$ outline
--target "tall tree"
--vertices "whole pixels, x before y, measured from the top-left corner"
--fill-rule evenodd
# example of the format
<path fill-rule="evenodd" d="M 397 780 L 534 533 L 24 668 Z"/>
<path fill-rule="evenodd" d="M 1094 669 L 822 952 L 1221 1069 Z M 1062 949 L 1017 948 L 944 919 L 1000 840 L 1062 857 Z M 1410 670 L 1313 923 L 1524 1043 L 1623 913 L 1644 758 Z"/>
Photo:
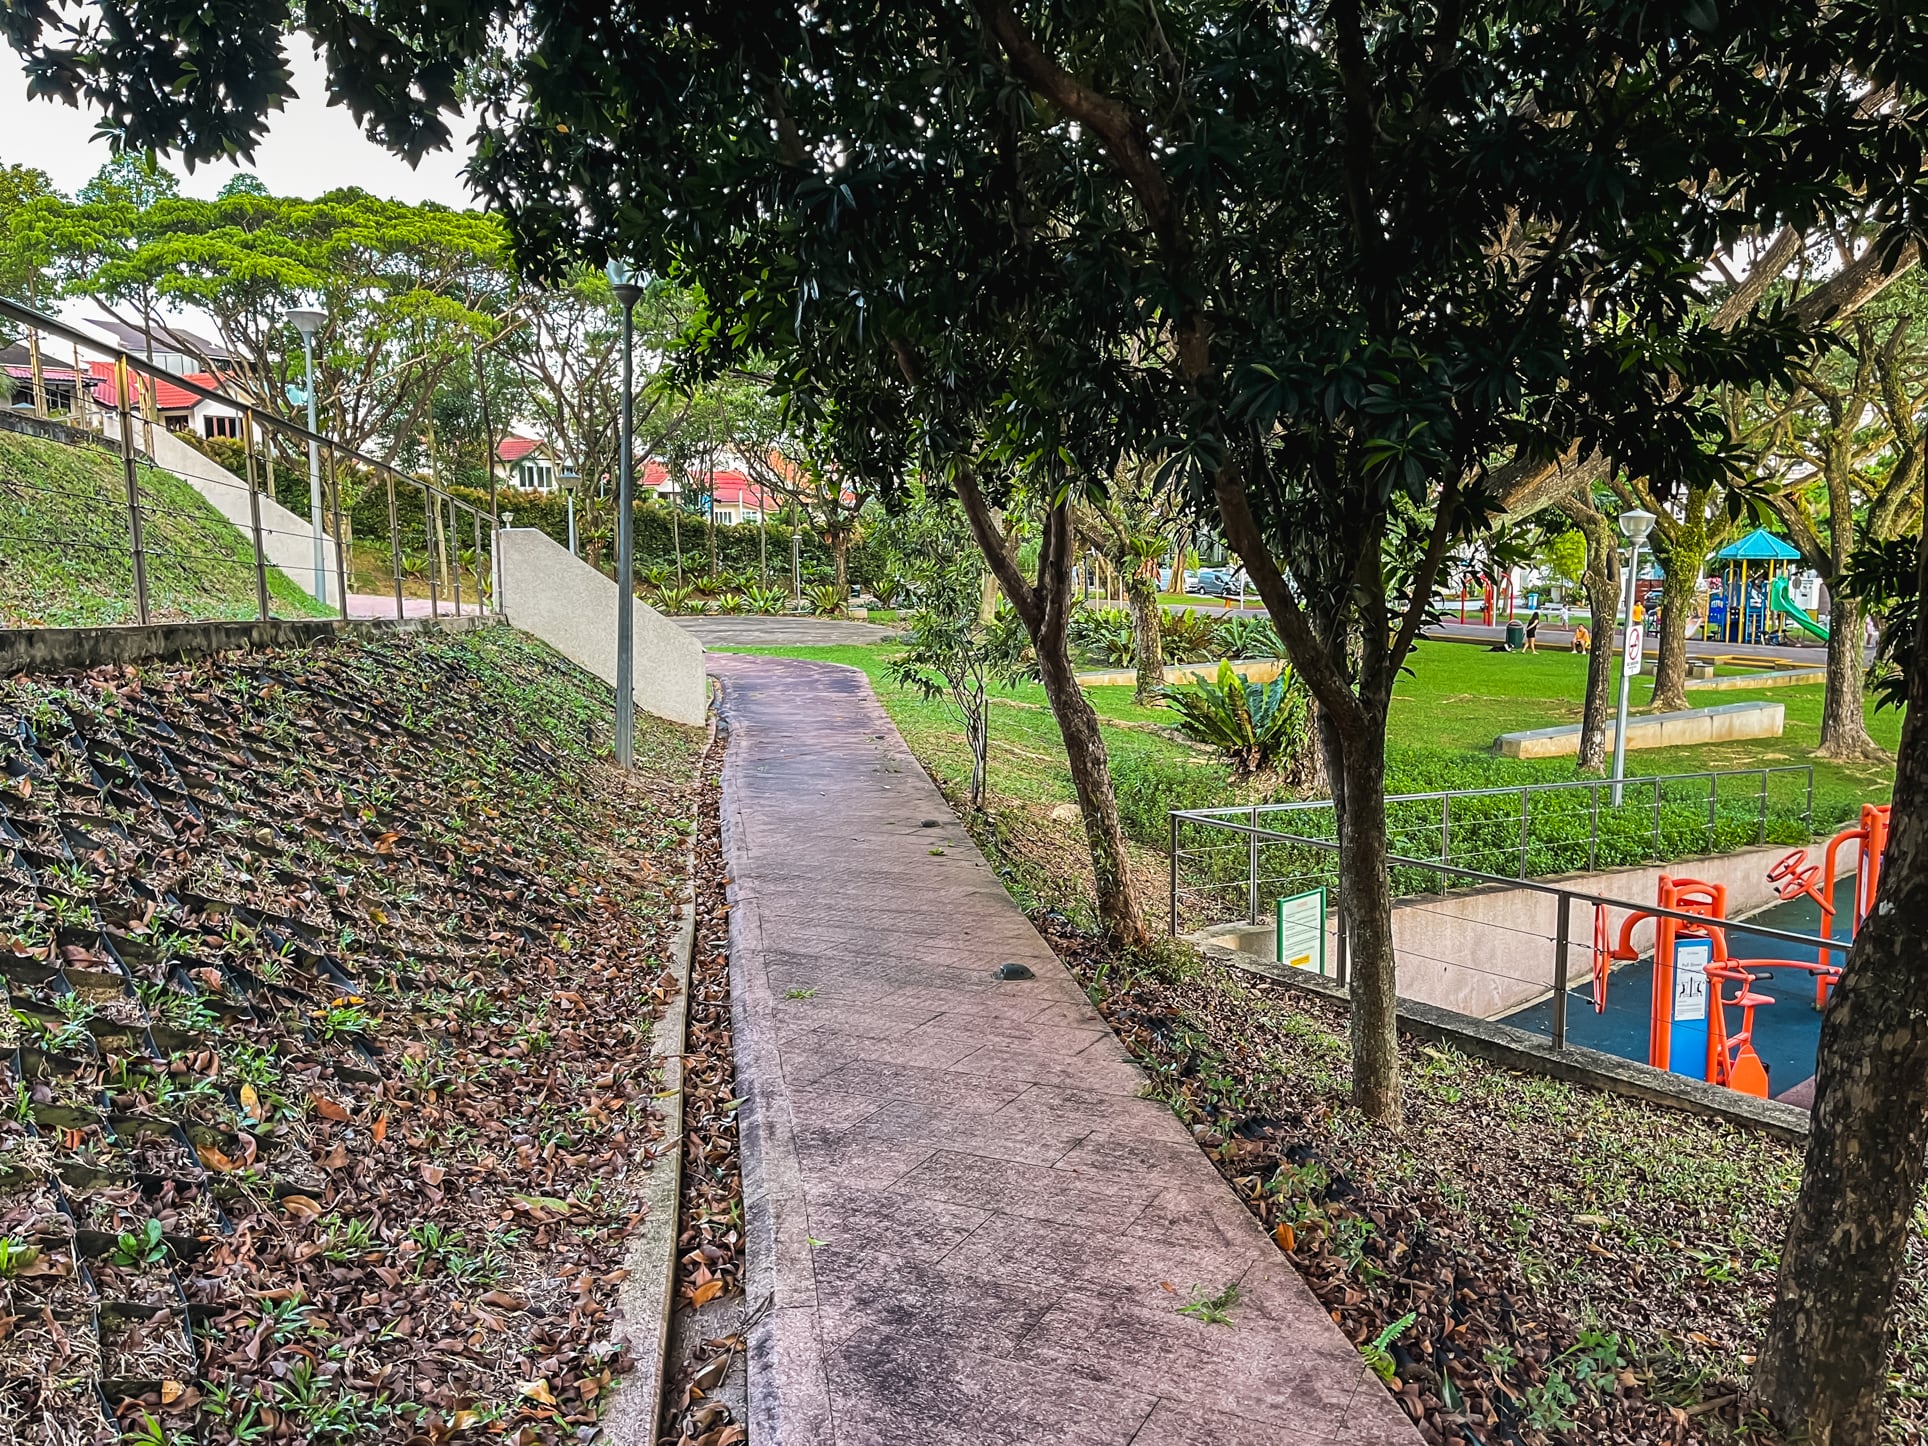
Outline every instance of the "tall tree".
<path fill-rule="evenodd" d="M 1175 522 L 1173 500 L 1157 483 L 1155 462 L 1145 459 L 1129 459 L 1119 465 L 1108 490 L 1078 510 L 1078 532 L 1087 544 L 1106 558 L 1121 579 L 1132 618 L 1134 644 L 1135 700 L 1142 705 L 1154 704 L 1164 686 L 1162 633 L 1163 615 L 1159 600 L 1158 565 L 1169 551 Z"/>
<path fill-rule="evenodd" d="M 1770 414 L 1759 469 L 1750 489 L 1779 517 L 1806 565 L 1818 573 L 1831 594 L 1826 690 L 1818 755 L 1839 760 L 1885 760 L 1886 754 L 1867 733 L 1863 709 L 1865 640 L 1863 604 L 1842 584 L 1855 551 L 1920 531 L 1921 481 L 1927 459 L 1922 417 L 1928 402 L 1928 325 L 1924 325 L 1924 290 L 1913 277 L 1856 315 L 1845 329 L 1850 345 L 1806 370 L 1792 394 L 1762 399 L 1760 406 Z"/>
<path fill-rule="evenodd" d="M 1799 1191 L 1786 1235 L 1767 1337 L 1755 1367 L 1752 1389 L 1799 1441 L 1838 1446 L 1877 1441 L 1885 1435 L 1884 1404 L 1893 1339 L 1893 1304 L 1928 1163 L 1928 952 L 1920 944 L 1928 929 L 1928 640 L 1919 627 L 1920 600 L 1928 595 L 1928 547 L 1917 535 L 1865 550 L 1844 587 L 1891 614 L 1881 645 L 1893 669 L 1883 681 L 1888 700 L 1905 706 L 1886 849 L 1878 891 L 1854 939 L 1822 1023 L 1812 1118 Z M 1919 473 L 1912 508 L 1923 506 Z"/>
<path fill-rule="evenodd" d="M 1606 768 L 1608 716 L 1615 661 L 1614 636 L 1620 608 L 1619 556 L 1612 524 L 1601 510 L 1591 488 L 1581 486 L 1555 504 L 1585 538 L 1584 584 L 1590 620 L 1587 669 L 1577 764 L 1581 774 L 1600 774 Z"/>

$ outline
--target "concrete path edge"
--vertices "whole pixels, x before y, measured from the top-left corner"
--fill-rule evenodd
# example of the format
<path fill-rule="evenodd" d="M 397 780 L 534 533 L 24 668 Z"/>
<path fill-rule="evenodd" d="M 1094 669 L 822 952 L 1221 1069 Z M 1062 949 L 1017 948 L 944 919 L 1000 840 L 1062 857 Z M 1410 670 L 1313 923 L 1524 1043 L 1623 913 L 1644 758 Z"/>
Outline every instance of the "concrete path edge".
<path fill-rule="evenodd" d="M 611 1446 L 653 1446 L 661 1417 L 674 1293 L 684 1147 L 683 1086 L 689 999 L 696 922 L 695 883 L 697 829 L 693 827 L 687 857 L 687 876 L 670 960 L 676 979 L 676 995 L 652 1029 L 650 1055 L 661 1066 L 662 1088 L 659 1104 L 669 1146 L 646 1177 L 642 1198 L 645 1216 L 624 1257 L 627 1275 L 620 1290 L 616 1335 L 627 1345 L 637 1368 L 615 1397 L 602 1423 Z M 716 740 L 717 727 L 712 719 L 703 755 L 705 762 Z M 700 811 L 701 762 L 694 797 Z"/>

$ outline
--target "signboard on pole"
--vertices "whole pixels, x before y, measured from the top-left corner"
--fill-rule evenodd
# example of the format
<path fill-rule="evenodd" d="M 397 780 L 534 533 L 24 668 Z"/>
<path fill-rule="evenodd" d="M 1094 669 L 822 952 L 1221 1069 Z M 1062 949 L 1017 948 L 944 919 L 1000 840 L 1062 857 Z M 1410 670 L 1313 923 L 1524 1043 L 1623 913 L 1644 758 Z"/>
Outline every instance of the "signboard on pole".
<path fill-rule="evenodd" d="M 1321 975 L 1325 975 L 1326 905 L 1326 889 L 1319 887 L 1299 894 L 1278 898 L 1276 905 L 1276 923 L 1277 961 L 1290 967 L 1313 969 Z"/>
<path fill-rule="evenodd" d="M 1712 940 L 1704 936 L 1678 937 L 1673 950 L 1673 994 L 1668 1069 L 1673 1072 L 1704 1080 L 1707 1076 L 1708 1030 L 1708 983 L 1705 972 L 1713 957 Z"/>
<path fill-rule="evenodd" d="M 1624 653 L 1623 672 L 1629 677 L 1638 675 L 1641 669 L 1644 643 L 1644 623 L 1635 620 L 1628 625 Z"/>

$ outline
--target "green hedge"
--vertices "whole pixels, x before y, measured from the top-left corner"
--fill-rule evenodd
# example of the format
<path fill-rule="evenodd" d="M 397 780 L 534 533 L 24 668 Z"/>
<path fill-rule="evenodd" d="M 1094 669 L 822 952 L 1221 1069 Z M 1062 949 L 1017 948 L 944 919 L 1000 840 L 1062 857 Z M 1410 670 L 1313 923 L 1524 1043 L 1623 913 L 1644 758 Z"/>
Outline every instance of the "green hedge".
<path fill-rule="evenodd" d="M 639 575 L 675 565 L 674 533 L 669 509 L 651 498 L 634 504 L 636 565 Z M 535 493 L 503 488 L 497 492 L 497 512 L 512 512 L 515 526 L 535 527 L 565 546 L 568 540 L 568 502 L 561 493 Z M 759 562 L 759 527 L 753 523 L 717 525 L 718 564 L 722 571 L 739 574 L 756 572 Z M 379 483 L 363 491 L 351 509 L 354 535 L 366 542 L 388 537 L 387 488 Z M 685 577 L 698 584 L 709 570 L 707 525 L 702 517 L 686 513 L 679 518 Z M 426 524 L 420 491 L 410 487 L 397 497 L 398 525 L 404 552 L 424 552 Z M 802 537 L 801 560 L 805 587 L 834 581 L 834 560 L 821 537 L 806 529 Z M 789 529 L 772 520 L 767 531 L 768 565 L 773 587 L 785 585 L 789 570 Z M 848 578 L 857 587 L 869 586 L 871 560 L 862 540 L 851 545 L 848 557 Z M 490 498 L 485 490 L 451 487 L 449 494 L 487 514 Z M 586 538 L 591 520 L 579 509 L 579 538 Z M 608 563 L 612 549 L 605 543 L 602 561 Z"/>

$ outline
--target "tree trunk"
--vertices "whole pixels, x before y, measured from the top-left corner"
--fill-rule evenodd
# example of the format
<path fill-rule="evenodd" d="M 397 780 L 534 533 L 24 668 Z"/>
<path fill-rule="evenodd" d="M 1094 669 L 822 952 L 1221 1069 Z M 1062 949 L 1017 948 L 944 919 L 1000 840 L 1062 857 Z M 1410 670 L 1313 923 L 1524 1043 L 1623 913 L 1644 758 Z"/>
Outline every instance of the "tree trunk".
<path fill-rule="evenodd" d="M 989 628 L 995 620 L 998 587 L 995 577 L 987 571 L 981 581 L 978 614 L 979 627 Z"/>
<path fill-rule="evenodd" d="M 1836 583 L 1831 589 L 1832 608 L 1826 652 L 1826 681 L 1820 743 L 1815 756 L 1842 761 L 1885 760 L 1885 754 L 1866 731 L 1864 710 L 1865 674 L 1864 614 L 1861 599 L 1850 596 Z"/>
<path fill-rule="evenodd" d="M 1040 678 L 1064 741 L 1069 767 L 1080 804 L 1093 870 L 1101 931 L 1113 948 L 1141 949 L 1150 941 L 1132 880 L 1105 743 L 1096 712 L 1076 681 L 1063 629 L 1034 638 Z"/>
<path fill-rule="evenodd" d="M 1656 656 L 1656 673 L 1652 704 L 1658 710 L 1678 710 L 1687 707 L 1685 693 L 1687 662 L 1687 620 L 1695 601 L 1700 570 L 1706 554 L 1706 525 L 1703 517 L 1696 516 L 1696 497 L 1689 493 L 1686 519 L 1677 524 L 1665 559 L 1661 619 Z"/>
<path fill-rule="evenodd" d="M 1163 688 L 1162 612 L 1159 606 L 1156 575 L 1148 576 L 1141 570 L 1130 575 L 1127 584 L 1127 593 L 1133 620 L 1136 677 L 1134 700 L 1142 706 L 1150 706 L 1156 702 Z"/>
<path fill-rule="evenodd" d="M 1577 766 L 1582 774 L 1601 774 L 1606 768 L 1608 716 L 1614 663 L 1613 642 L 1618 603 L 1615 575 L 1617 558 L 1604 514 L 1576 499 L 1562 506 L 1586 537 L 1587 553 L 1584 579 L 1590 617 L 1590 643 Z"/>
<path fill-rule="evenodd" d="M 1339 906 L 1346 935 L 1347 981 L 1351 1002 L 1352 1103 L 1371 1118 L 1397 1128 L 1403 1119 L 1402 1085 L 1396 1026 L 1396 963 L 1391 928 L 1391 901 L 1384 785 L 1385 718 L 1367 709 L 1365 726 L 1354 735 L 1334 729 L 1338 736 L 1335 807 L 1339 838 Z M 1327 744 L 1328 769 L 1335 764 Z"/>
<path fill-rule="evenodd" d="M 847 532 L 833 531 L 830 536 L 830 545 L 834 566 L 834 577 L 838 595 L 840 608 L 846 605 L 849 597 L 847 558 L 850 538 Z"/>
<path fill-rule="evenodd" d="M 1928 1152 L 1928 952 L 1919 943 L 1928 933 L 1928 650 L 1918 641 L 1909 665 L 1909 695 L 1897 765 L 1890 833 L 1876 903 L 1857 934 L 1822 1025 L 1812 1123 L 1799 1194 L 1780 1259 L 1781 1270 L 1765 1343 L 1753 1379 L 1753 1390 L 1798 1440 L 1817 1446 L 1855 1446 L 1880 1439 L 1892 1337 L 1892 1307 Z M 1920 566 L 1917 585 L 1928 589 L 1928 566 Z"/>
<path fill-rule="evenodd" d="M 1106 943 L 1115 950 L 1135 950 L 1149 944 L 1149 934 L 1133 887 L 1106 747 L 1095 711 L 1077 683 L 1069 655 L 1067 627 L 1072 607 L 1070 555 L 1073 539 L 1069 501 L 1060 500 L 1046 512 L 1035 584 L 1018 567 L 1006 536 L 967 468 L 955 480 L 958 499 L 979 549 L 1022 620 L 1035 649 L 1040 678 L 1065 745 L 1067 760 L 1081 809 L 1093 871 L 1100 927 Z"/>

